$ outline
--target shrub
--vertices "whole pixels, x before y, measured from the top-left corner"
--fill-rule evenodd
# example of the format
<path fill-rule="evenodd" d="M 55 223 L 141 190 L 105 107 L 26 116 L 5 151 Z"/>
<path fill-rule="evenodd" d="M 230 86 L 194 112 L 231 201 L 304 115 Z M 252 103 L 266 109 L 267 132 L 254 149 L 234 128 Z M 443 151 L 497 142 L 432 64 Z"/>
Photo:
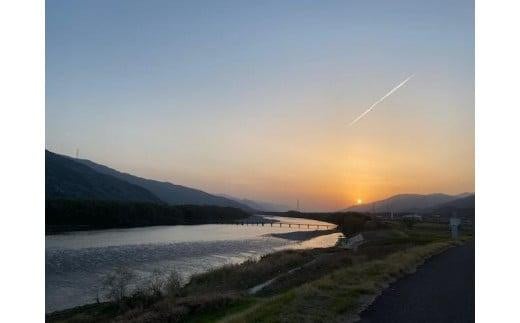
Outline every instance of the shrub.
<path fill-rule="evenodd" d="M 157 297 L 161 296 L 166 283 L 165 279 L 161 272 L 161 271 L 157 270 L 157 269 L 152 272 L 152 276 L 148 279 L 146 289 L 151 296 L 157 296 Z"/>
<path fill-rule="evenodd" d="M 361 214 L 354 213 L 352 214 L 348 214 L 344 216 L 340 221 L 339 227 L 342 232 L 347 236 L 348 235 L 355 234 L 360 232 L 364 229 L 365 223 L 369 220 L 368 216 Z"/>
<path fill-rule="evenodd" d="M 178 272 L 174 271 L 176 270 L 171 270 L 168 275 L 165 282 L 164 287 L 166 295 L 173 297 L 178 296 L 180 292 L 182 286 L 182 282 L 181 277 Z"/>
<path fill-rule="evenodd" d="M 409 229 L 410 229 L 419 221 L 415 218 L 411 217 L 403 217 L 401 220 L 402 223 Z"/>
<path fill-rule="evenodd" d="M 106 292 L 106 298 L 110 300 L 118 303 L 122 301 L 126 295 L 129 287 L 133 282 L 136 277 L 135 273 L 129 269 L 121 266 L 114 269 L 114 271 L 107 274 L 103 282 L 103 286 Z"/>

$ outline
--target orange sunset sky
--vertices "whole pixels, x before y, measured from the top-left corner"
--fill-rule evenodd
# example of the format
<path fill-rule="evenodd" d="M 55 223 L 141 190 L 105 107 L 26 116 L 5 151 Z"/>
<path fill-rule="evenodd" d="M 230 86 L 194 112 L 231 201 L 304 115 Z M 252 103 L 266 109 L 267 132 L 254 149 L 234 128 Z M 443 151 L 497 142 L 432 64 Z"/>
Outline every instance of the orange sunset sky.
<path fill-rule="evenodd" d="M 245 2 L 208 2 L 202 7 L 200 3 L 160 1 L 144 6 L 139 1 L 112 2 L 98 1 L 72 4 L 66 1 L 48 1 L 46 35 L 46 147 L 52 151 L 73 156 L 79 147 L 80 156 L 135 175 L 197 188 L 213 193 L 284 204 L 295 208 L 297 198 L 303 211 L 337 210 L 353 204 L 359 199 L 368 202 L 400 193 L 459 193 L 474 190 L 474 28 L 473 5 L 471 1 L 439 1 L 434 3 L 411 1 L 381 2 L 361 1 L 267 1 L 249 5 Z M 412 74 L 416 75 L 353 126 L 348 124 L 395 86 Z"/>

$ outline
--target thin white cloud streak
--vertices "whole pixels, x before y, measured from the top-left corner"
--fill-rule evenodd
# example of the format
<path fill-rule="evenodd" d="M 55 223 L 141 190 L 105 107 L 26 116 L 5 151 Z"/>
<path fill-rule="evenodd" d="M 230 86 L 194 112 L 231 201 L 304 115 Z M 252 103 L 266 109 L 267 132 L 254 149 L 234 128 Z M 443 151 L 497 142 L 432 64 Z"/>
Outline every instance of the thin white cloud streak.
<path fill-rule="evenodd" d="M 402 82 L 395 87 L 382 97 L 373 104 L 365 111 L 350 123 L 349 126 L 351 126 L 358 122 L 361 119 L 366 115 L 377 105 L 383 101 L 389 96 L 397 90 L 408 82 L 414 75 L 411 75 Z"/>

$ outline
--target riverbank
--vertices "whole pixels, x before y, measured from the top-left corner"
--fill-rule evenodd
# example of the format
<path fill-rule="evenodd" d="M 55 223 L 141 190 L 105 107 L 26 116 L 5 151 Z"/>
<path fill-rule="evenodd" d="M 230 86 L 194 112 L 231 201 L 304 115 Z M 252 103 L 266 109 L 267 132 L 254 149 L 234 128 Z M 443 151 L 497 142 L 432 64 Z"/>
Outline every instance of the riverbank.
<path fill-rule="evenodd" d="M 241 263 L 250 259 L 258 259 L 263 255 L 286 249 L 304 249 L 328 247 L 335 245 L 337 234 L 327 235 L 328 231 L 322 230 L 312 235 L 320 237 L 315 238 L 305 235 L 294 240 L 275 237 L 269 235 L 294 232 L 297 228 L 275 226 L 218 224 L 197 225 L 154 226 L 137 228 L 69 232 L 65 234 L 47 235 L 45 239 L 46 301 L 46 313 L 95 302 L 98 298 L 104 301 L 106 292 L 103 281 L 116 267 L 124 267 L 136 273 L 139 284 L 153 275 L 154 271 L 166 272 L 175 269 L 182 277 L 185 283 L 191 276 L 229 264 Z"/>
<path fill-rule="evenodd" d="M 301 242 L 304 241 L 324 235 L 326 235 L 338 232 L 336 229 L 330 229 L 328 230 L 321 230 L 303 231 L 299 231 L 283 233 L 276 233 L 268 234 L 267 236 L 285 239 L 288 240 L 297 241 Z"/>
<path fill-rule="evenodd" d="M 230 265 L 195 276 L 173 296 L 166 294 L 155 298 L 131 295 L 118 303 L 97 304 L 49 314 L 47 320 L 53 322 L 68 322 L 82 320 L 103 322 L 116 320 L 133 322 L 154 321 L 173 321 L 192 322 L 225 320 L 235 322 L 245 322 L 252 321 L 263 322 L 280 321 L 282 317 L 287 321 L 298 321 L 305 320 L 326 321 L 330 319 L 354 317 L 388 282 L 414 269 L 430 256 L 448 248 L 453 244 L 445 226 L 419 225 L 409 229 L 395 223 L 375 234 L 368 233 L 366 237 L 378 237 L 368 241 L 355 252 L 336 247 L 310 250 L 286 250 L 263 256 L 257 261 L 250 260 L 238 265 Z M 249 290 L 285 273 L 284 279 L 277 279 L 256 292 L 254 296 L 249 294 Z M 471 238 L 471 234 L 465 234 L 464 239 Z"/>

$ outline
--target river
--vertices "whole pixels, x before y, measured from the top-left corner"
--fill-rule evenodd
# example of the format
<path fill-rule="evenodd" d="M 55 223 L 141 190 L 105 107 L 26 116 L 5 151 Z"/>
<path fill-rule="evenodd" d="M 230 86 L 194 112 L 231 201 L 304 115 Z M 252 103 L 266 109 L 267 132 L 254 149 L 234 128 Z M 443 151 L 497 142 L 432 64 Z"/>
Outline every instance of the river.
<path fill-rule="evenodd" d="M 279 250 L 293 248 L 309 248 L 328 247 L 335 244 L 339 234 L 328 234 L 300 242 L 269 235 L 292 232 L 316 230 L 312 229 L 292 227 L 228 225 L 210 224 L 211 225 L 167 226 L 73 232 L 46 236 L 45 256 L 46 281 L 46 313 L 95 302 L 97 298 L 103 299 L 102 281 L 104 277 L 116 267 L 124 266 L 132 270 L 143 279 L 148 276 L 155 270 L 165 271 L 175 269 L 186 282 L 192 274 L 200 273 L 227 264 L 238 263 Z M 271 217 L 276 220 L 295 223 L 328 224 L 323 222 L 306 219 Z"/>

